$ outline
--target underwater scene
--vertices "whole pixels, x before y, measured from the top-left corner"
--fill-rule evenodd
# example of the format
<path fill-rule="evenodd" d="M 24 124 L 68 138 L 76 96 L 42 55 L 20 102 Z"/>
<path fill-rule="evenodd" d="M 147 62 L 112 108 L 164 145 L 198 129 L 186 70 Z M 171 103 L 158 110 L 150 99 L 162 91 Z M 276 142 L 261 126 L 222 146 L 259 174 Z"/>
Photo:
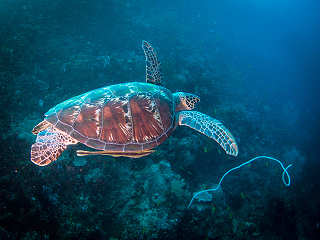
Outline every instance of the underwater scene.
<path fill-rule="evenodd" d="M 181 0 L 172 1 L 118 0 L 2 0 L 0 4 L 0 115 L 1 136 L 0 195 L 0 240 L 22 239 L 27 240 L 76 239 L 106 240 L 157 239 L 198 239 L 209 240 L 250 239 L 295 240 L 320 239 L 320 184 L 319 179 L 320 91 L 320 2 L 292 0 L 205 0 L 201 1 Z"/>

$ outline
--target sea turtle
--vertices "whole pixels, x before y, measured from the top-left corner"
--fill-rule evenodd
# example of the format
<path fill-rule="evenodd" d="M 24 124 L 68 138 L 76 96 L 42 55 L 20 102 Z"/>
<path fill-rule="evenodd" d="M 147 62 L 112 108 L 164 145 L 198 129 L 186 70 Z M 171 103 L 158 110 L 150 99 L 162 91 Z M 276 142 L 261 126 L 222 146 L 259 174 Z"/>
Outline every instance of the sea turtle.
<path fill-rule="evenodd" d="M 45 119 L 33 128 L 32 133 L 37 135 L 36 141 L 31 148 L 31 161 L 40 166 L 45 166 L 56 160 L 68 145 L 75 144 L 79 142 L 99 151 L 77 151 L 77 156 L 92 155 L 110 155 L 116 157 L 126 157 L 139 158 L 154 152 L 154 148 L 162 143 L 178 125 L 184 125 L 194 129 L 215 140 L 230 155 L 237 156 L 238 148 L 234 138 L 221 122 L 202 113 L 195 111 L 191 111 L 200 100 L 198 96 L 189 93 L 181 92 L 174 93 L 162 86 L 161 79 L 160 66 L 155 51 L 147 41 L 143 41 L 142 46 L 146 60 L 146 83 L 136 82 L 117 84 L 93 90 L 65 101 L 50 109 L 45 115 Z"/>

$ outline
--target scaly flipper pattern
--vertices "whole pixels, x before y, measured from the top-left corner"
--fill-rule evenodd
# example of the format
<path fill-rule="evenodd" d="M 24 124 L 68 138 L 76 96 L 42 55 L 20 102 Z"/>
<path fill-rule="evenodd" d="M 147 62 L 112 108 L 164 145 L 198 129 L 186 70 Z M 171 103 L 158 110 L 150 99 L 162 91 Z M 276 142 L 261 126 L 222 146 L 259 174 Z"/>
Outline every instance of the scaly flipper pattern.
<path fill-rule="evenodd" d="M 238 154 L 238 148 L 235 140 L 231 133 L 227 130 L 221 122 L 211 117 L 199 112 L 195 111 L 182 111 L 177 113 L 178 115 L 177 119 L 179 125 L 184 125 L 189 127 L 213 139 L 224 149 L 226 153 L 230 155 L 237 156 Z"/>
<path fill-rule="evenodd" d="M 67 145 L 74 144 L 78 142 L 68 135 L 59 131 L 52 127 L 50 127 L 40 132 L 37 136 L 36 143 L 33 144 L 31 148 L 31 161 L 37 165 L 44 166 L 49 164 L 57 159 L 60 155 L 67 147 Z"/>
<path fill-rule="evenodd" d="M 50 124 L 49 122 L 45 120 L 43 121 L 38 124 L 33 128 L 32 133 L 36 135 L 50 126 L 51 126 L 51 122 Z"/>
<path fill-rule="evenodd" d="M 142 47 L 145 55 L 146 61 L 146 82 L 158 85 L 161 85 L 161 78 L 160 63 L 157 58 L 157 56 L 152 46 L 146 41 L 142 41 Z"/>

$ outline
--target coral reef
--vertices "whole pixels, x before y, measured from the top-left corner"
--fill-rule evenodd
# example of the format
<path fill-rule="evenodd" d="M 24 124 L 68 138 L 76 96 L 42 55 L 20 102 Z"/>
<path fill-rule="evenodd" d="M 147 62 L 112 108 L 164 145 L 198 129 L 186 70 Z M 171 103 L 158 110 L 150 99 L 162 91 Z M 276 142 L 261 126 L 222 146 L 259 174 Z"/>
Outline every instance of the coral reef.
<path fill-rule="evenodd" d="M 311 141 L 312 136 L 319 137 L 314 129 L 303 121 L 295 105 L 277 97 L 270 101 L 265 100 L 260 88 L 252 86 L 249 77 L 257 81 L 252 69 L 227 50 L 224 44 L 227 40 L 219 30 L 215 19 L 219 16 L 219 8 L 214 14 L 198 13 L 199 4 L 190 10 L 190 14 L 184 15 L 187 3 L 170 3 L 170 8 L 160 14 L 160 9 L 167 8 L 165 1 L 150 2 L 140 0 L 54 1 L 45 0 L 41 1 L 4 1 L 0 3 L 0 17 L 2 21 L 0 33 L 0 95 L 1 158 L 0 173 L 0 239 L 177 239 L 320 239 L 319 191 L 318 176 L 319 163 L 315 145 Z M 202 97 L 198 109 L 218 119 L 223 119 L 226 126 L 231 129 L 239 145 L 239 157 L 235 158 L 225 155 L 213 141 L 187 128 L 180 127 L 152 154 L 141 159 L 119 158 L 104 156 L 76 157 L 76 150 L 85 148 L 79 145 L 70 146 L 53 165 L 41 168 L 30 162 L 30 147 L 36 137 L 31 132 L 33 127 L 43 119 L 43 115 L 49 108 L 71 97 L 102 86 L 133 81 L 145 81 L 145 66 L 143 55 L 139 45 L 143 39 L 150 40 L 159 52 L 166 87 L 173 91 L 192 92 Z M 255 162 L 227 176 L 218 191 L 201 195 L 188 209 L 189 202 L 195 192 L 215 187 L 224 172 L 259 154 L 271 155 L 293 166 L 290 170 L 293 184 L 290 188 L 284 187 L 281 181 L 281 171 L 277 165 L 267 161 Z M 197 28 L 197 23 L 205 18 L 206 28 Z M 199 37 L 200 32 L 207 32 L 206 38 Z"/>

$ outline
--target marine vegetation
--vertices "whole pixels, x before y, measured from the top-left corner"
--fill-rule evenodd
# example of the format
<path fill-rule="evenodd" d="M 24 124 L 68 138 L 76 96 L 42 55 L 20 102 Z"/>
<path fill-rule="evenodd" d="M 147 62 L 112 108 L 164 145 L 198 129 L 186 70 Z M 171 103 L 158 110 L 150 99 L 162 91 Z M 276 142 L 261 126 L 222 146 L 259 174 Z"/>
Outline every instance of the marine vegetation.
<path fill-rule="evenodd" d="M 146 63 L 146 83 L 138 82 L 116 84 L 91 91 L 72 98 L 61 103 L 50 109 L 45 115 L 45 119 L 33 128 L 32 133 L 37 135 L 36 141 L 31 148 L 31 161 L 40 166 L 45 166 L 57 160 L 61 153 L 70 145 L 80 143 L 100 151 L 91 151 L 77 150 L 77 156 L 98 155 L 108 155 L 114 157 L 125 157 L 138 158 L 146 156 L 154 152 L 154 148 L 166 140 L 177 126 L 187 126 L 215 140 L 224 150 L 228 155 L 238 156 L 238 148 L 235 139 L 220 121 L 200 112 L 192 111 L 200 100 L 198 96 L 190 93 L 180 92 L 173 93 L 162 85 L 162 75 L 157 55 L 152 46 L 146 41 L 142 41 L 142 47 L 144 51 Z M 233 171 L 258 159 L 265 158 L 278 162 L 283 169 L 282 178 L 283 182 L 286 186 L 290 186 L 290 177 L 287 171 L 291 164 L 285 168 L 281 162 L 275 158 L 264 156 L 259 156 L 227 171 L 222 177 L 216 187 L 197 192 L 192 198 L 188 206 L 189 209 L 194 199 L 198 199 L 200 194 L 217 191 L 226 175 Z M 284 173 L 289 181 L 285 181 Z"/>
<path fill-rule="evenodd" d="M 0 203 L 0 240 L 62 239 L 93 240 L 149 240 L 206 239 L 210 240 L 251 239 L 320 239 L 320 195 L 318 178 L 320 166 L 318 141 L 320 129 L 319 88 L 320 36 L 319 1 L 235 1 L 200 1 L 66 0 L 16 1 L 0 1 L 0 124 L 1 128 Z"/>

